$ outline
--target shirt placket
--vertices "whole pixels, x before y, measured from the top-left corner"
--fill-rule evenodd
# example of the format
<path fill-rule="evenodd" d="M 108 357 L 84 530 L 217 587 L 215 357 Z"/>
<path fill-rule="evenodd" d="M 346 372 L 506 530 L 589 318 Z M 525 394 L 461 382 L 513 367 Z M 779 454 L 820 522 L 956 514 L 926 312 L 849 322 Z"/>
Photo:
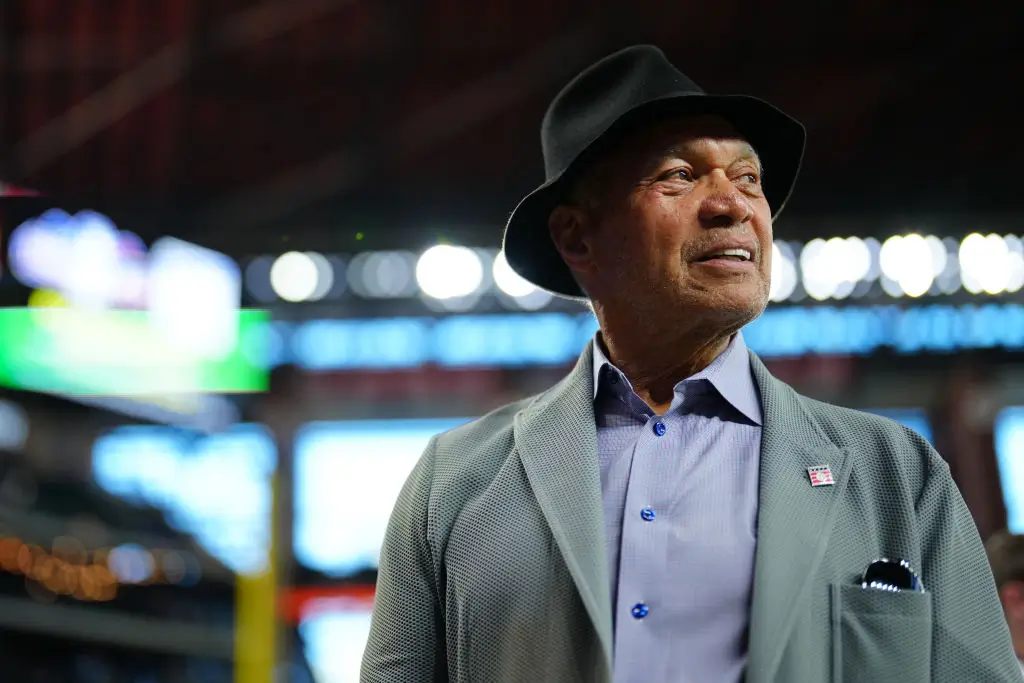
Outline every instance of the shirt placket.
<path fill-rule="evenodd" d="M 663 487 L 659 484 L 656 460 L 661 457 L 670 423 L 667 417 L 651 416 L 641 428 L 635 441 L 623 512 L 619 565 L 619 580 L 616 610 L 616 681 L 624 683 L 658 680 L 663 676 L 667 654 L 654 647 L 653 631 L 658 628 L 660 587 L 665 579 L 666 518 L 659 516 L 657 496 Z"/>

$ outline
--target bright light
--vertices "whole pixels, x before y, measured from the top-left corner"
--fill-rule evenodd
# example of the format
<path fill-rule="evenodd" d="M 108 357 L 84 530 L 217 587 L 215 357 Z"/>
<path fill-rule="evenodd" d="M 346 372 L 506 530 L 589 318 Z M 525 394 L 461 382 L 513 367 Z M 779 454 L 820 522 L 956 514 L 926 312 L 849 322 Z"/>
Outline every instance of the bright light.
<path fill-rule="evenodd" d="M 899 287 L 902 292 L 911 297 L 918 297 L 928 292 L 935 278 L 935 258 L 933 248 L 925 238 L 918 234 L 913 233 L 908 235 L 891 237 L 883 243 L 880 253 L 880 266 L 883 276 Z"/>
<path fill-rule="evenodd" d="M 868 237 L 862 240 L 862 241 L 869 254 L 869 262 L 868 271 L 865 280 L 872 282 L 878 279 L 881 274 L 879 260 L 881 245 L 876 238 Z"/>
<path fill-rule="evenodd" d="M 374 252 L 357 255 L 351 262 L 348 273 L 350 284 L 355 292 L 368 298 L 397 298 L 411 295 L 415 292 L 414 271 L 415 256 L 409 252 L 396 252 Z"/>
<path fill-rule="evenodd" d="M 308 300 L 315 301 L 323 299 L 332 289 L 334 285 L 334 275 L 332 266 L 326 257 L 318 253 L 312 252 L 306 252 L 306 254 L 313 262 L 317 270 L 317 284 L 315 289 L 308 298 Z"/>
<path fill-rule="evenodd" d="M 292 302 L 298 302 L 310 299 L 319 289 L 320 272 L 317 262 L 307 254 L 299 252 L 288 252 L 277 258 L 270 270 L 270 282 L 274 290 L 281 299 Z"/>
<path fill-rule="evenodd" d="M 483 267 L 480 259 L 474 251 L 468 248 L 443 245 L 439 245 L 426 250 L 421 256 L 416 267 L 416 279 L 423 292 L 431 297 L 442 300 L 470 296 L 483 282 Z"/>
<path fill-rule="evenodd" d="M 867 277 L 870 273 L 872 260 L 868 246 L 858 238 L 832 238 L 827 241 L 820 239 L 811 240 L 804 248 L 800 257 L 800 264 L 805 291 L 815 300 L 823 300 L 833 297 L 841 299 L 849 296 L 857 282 Z"/>
<path fill-rule="evenodd" d="M 69 299 L 77 305 L 105 308 L 114 297 L 119 273 L 120 258 L 119 254 L 118 229 L 105 217 L 88 212 L 84 217 L 80 214 L 79 231 L 72 240 L 71 252 L 75 255 L 64 272 L 64 286 Z"/>
<path fill-rule="evenodd" d="M 153 576 L 155 565 L 153 556 L 145 549 L 137 545 L 127 544 L 113 549 L 108 556 L 108 568 L 122 583 L 131 584 L 140 584 Z"/>
<path fill-rule="evenodd" d="M 498 289 L 513 299 L 517 307 L 526 310 L 539 310 L 548 304 L 553 297 L 550 293 L 536 287 L 516 273 L 509 265 L 503 251 L 495 255 L 492 271 L 493 280 Z"/>
<path fill-rule="evenodd" d="M 1018 292 L 1024 285 L 1024 244 L 1019 237 L 1009 235 L 1004 238 L 1009 251 L 1010 269 L 1010 276 L 1005 291 L 1012 293 Z"/>
<path fill-rule="evenodd" d="M 949 255 L 946 246 L 941 239 L 933 235 L 929 235 L 924 238 L 931 254 L 931 261 L 933 274 L 936 279 L 946 271 L 949 260 Z"/>
<path fill-rule="evenodd" d="M 845 281 L 853 283 L 868 279 L 872 271 L 872 253 L 868 243 L 857 237 L 850 237 L 845 240 L 845 260 L 843 268 Z"/>
<path fill-rule="evenodd" d="M 492 272 L 495 283 L 501 291 L 513 297 L 524 297 L 534 292 L 537 288 L 513 270 L 508 263 L 505 253 L 501 251 L 495 256 Z"/>
<path fill-rule="evenodd" d="M 771 285 L 769 296 L 772 301 L 779 302 L 786 300 L 791 296 L 798 282 L 798 278 L 791 249 L 788 244 L 775 242 L 772 247 Z"/>
<path fill-rule="evenodd" d="M 804 288 L 811 297 L 817 300 L 827 299 L 834 289 L 831 276 L 822 266 L 821 256 L 825 248 L 825 241 L 821 239 L 813 239 L 804 246 L 800 256 L 800 264 Z"/>
<path fill-rule="evenodd" d="M 150 275 L 147 294 L 152 323 L 170 343 L 197 358 L 224 359 L 234 351 L 238 342 L 238 310 L 242 291 L 242 277 L 237 264 L 225 255 L 169 237 L 163 237 L 154 244 L 151 253 Z"/>
<path fill-rule="evenodd" d="M 951 238 L 942 238 L 941 243 L 945 253 L 945 264 L 943 270 L 936 276 L 936 283 L 943 294 L 950 295 L 956 293 L 962 286 L 960 267 L 958 256 L 959 248 L 959 242 Z"/>
<path fill-rule="evenodd" d="M 299 632 L 307 649 L 307 656 L 318 681 L 326 683 L 357 683 L 360 679 L 360 665 L 370 633 L 371 609 L 357 610 L 351 605 L 342 604 L 334 610 L 324 607 L 310 610 L 310 616 L 303 619 L 299 627 Z"/>
<path fill-rule="evenodd" d="M 994 234 L 984 236 L 974 233 L 965 238 L 960 246 L 959 257 L 962 279 L 965 289 L 974 294 L 983 292 L 994 295 L 1005 291 L 1011 283 L 1013 260 L 1006 241 L 1001 236 Z"/>

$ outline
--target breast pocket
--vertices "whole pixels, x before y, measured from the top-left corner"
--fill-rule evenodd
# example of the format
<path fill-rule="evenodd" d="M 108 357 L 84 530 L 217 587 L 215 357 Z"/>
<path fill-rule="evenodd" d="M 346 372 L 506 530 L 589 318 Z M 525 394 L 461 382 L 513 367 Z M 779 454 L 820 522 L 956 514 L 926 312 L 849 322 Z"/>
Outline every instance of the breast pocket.
<path fill-rule="evenodd" d="M 833 651 L 834 681 L 846 683 L 859 683 L 867 681 L 874 683 L 923 683 L 930 680 L 932 625 L 932 605 L 930 593 L 904 591 L 895 593 L 878 590 L 866 590 L 857 585 L 836 585 L 832 586 L 833 606 Z"/>

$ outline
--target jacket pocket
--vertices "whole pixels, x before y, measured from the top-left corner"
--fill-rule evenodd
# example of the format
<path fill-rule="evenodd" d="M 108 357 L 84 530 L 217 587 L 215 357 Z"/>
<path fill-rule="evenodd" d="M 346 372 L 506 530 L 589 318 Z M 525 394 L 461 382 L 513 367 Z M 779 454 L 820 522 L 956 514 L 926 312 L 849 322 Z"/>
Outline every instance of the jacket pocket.
<path fill-rule="evenodd" d="M 932 626 L 932 607 L 931 594 L 926 592 L 889 592 L 862 588 L 858 585 L 832 584 L 833 677 L 836 683 L 913 683 L 930 681 Z"/>

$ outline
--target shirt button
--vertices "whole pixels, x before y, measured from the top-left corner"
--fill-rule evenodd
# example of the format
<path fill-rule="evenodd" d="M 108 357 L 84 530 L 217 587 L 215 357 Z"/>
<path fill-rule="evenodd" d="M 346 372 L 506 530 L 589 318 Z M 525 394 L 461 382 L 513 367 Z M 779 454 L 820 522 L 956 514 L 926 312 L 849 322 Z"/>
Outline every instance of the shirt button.
<path fill-rule="evenodd" d="M 667 432 L 667 427 L 663 421 L 659 420 L 653 424 L 653 430 L 656 436 L 662 436 Z"/>
<path fill-rule="evenodd" d="M 634 605 L 631 610 L 631 614 L 635 619 L 640 620 L 647 616 L 649 610 L 646 604 L 641 602 Z"/>
<path fill-rule="evenodd" d="M 656 516 L 655 511 L 649 506 L 645 506 L 641 511 L 640 515 L 643 520 L 649 522 L 654 520 Z"/>

